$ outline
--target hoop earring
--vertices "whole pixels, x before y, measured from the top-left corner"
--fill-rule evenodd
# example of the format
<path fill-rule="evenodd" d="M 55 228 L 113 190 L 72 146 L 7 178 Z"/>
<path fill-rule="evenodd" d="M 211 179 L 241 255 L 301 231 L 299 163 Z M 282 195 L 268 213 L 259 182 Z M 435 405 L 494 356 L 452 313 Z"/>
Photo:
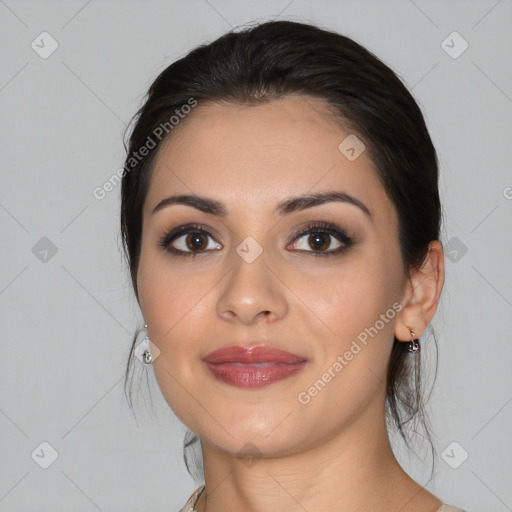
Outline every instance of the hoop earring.
<path fill-rule="evenodd" d="M 153 361 L 153 359 L 151 353 L 149 349 L 149 340 L 150 342 L 147 332 L 147 324 L 145 324 L 144 328 L 146 332 L 145 338 L 142 343 L 144 343 L 147 347 L 142 354 L 142 362 L 146 365 L 151 365 Z"/>
<path fill-rule="evenodd" d="M 413 352 L 411 353 L 416 354 L 420 349 L 419 341 L 413 338 L 417 335 L 411 330 L 410 329 L 410 334 L 413 339 L 408 343 L 408 351 Z"/>

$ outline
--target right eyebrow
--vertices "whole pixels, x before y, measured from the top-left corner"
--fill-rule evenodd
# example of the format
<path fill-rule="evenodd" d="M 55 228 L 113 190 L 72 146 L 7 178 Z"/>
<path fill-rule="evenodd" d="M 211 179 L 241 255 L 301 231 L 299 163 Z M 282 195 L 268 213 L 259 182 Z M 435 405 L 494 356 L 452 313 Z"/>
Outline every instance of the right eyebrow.
<path fill-rule="evenodd" d="M 154 214 L 165 207 L 175 204 L 181 204 L 193 207 L 203 212 L 221 217 L 226 217 L 227 213 L 225 208 L 221 202 L 213 199 L 196 195 L 189 194 L 185 195 L 177 195 L 168 197 L 160 201 L 151 212 Z"/>

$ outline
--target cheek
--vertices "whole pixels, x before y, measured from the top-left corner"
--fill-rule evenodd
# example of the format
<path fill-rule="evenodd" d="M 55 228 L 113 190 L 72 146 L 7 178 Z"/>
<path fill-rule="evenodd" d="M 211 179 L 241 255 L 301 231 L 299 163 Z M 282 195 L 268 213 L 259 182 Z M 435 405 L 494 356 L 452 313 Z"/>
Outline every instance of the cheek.
<path fill-rule="evenodd" d="M 373 392 L 386 378 L 387 367 L 392 347 L 393 335 L 397 313 L 393 305 L 398 306 L 398 284 L 394 284 L 393 276 L 396 269 L 388 268 L 383 259 L 360 257 L 347 271 L 333 272 L 330 278 L 322 283 L 324 292 L 320 294 L 311 287 L 305 293 L 316 301 L 311 307 L 329 329 L 329 335 L 325 338 L 321 362 L 326 369 L 331 368 L 341 355 L 343 370 L 335 373 L 344 377 L 336 379 L 332 389 L 338 388 L 342 396 L 348 389 L 361 394 L 365 388 L 369 392 Z"/>
<path fill-rule="evenodd" d="M 351 266 L 351 271 L 335 273 L 323 283 L 323 294 L 310 284 L 302 290 L 313 300 L 309 304 L 327 327 L 330 335 L 317 337 L 315 351 L 316 363 L 313 374 L 301 389 L 303 398 L 311 400 L 303 413 L 313 418 L 323 415 L 325 410 L 341 412 L 324 418 L 326 429 L 339 427 L 340 422 L 349 422 L 356 417 L 375 400 L 379 401 L 384 399 L 387 368 L 391 350 L 396 312 L 392 307 L 395 301 L 394 292 L 385 279 L 375 263 L 360 259 L 358 265 Z"/>
<path fill-rule="evenodd" d="M 181 330 L 183 325 L 194 325 L 198 319 L 204 314 L 204 300 L 210 287 L 207 277 L 193 276 L 184 274 L 153 262 L 152 266 L 142 267 L 138 284 L 140 305 L 150 332 L 155 339 L 165 345 L 173 342 L 175 337 L 174 333 Z"/>
<path fill-rule="evenodd" d="M 206 277 L 192 276 L 169 270 L 155 263 L 146 267 L 141 259 L 141 268 L 139 285 L 139 299 L 151 340 L 160 350 L 159 357 L 154 360 L 152 367 L 161 392 L 171 409 L 185 424 L 189 424 L 197 417 L 205 412 L 194 408 L 195 401 L 189 398 L 202 396 L 201 389 L 197 387 L 199 365 L 201 364 L 201 342 L 213 336 L 208 331 L 206 321 L 214 307 L 208 294 L 212 286 Z"/>
<path fill-rule="evenodd" d="M 357 336 L 360 332 L 374 324 L 376 320 L 390 308 L 395 298 L 394 288 L 389 286 L 391 274 L 387 273 L 374 262 L 361 258 L 357 262 L 337 271 L 332 272 L 324 278 L 313 283 L 309 280 L 303 284 L 302 296 L 308 297 L 307 304 L 313 310 L 322 318 L 338 339 Z"/>

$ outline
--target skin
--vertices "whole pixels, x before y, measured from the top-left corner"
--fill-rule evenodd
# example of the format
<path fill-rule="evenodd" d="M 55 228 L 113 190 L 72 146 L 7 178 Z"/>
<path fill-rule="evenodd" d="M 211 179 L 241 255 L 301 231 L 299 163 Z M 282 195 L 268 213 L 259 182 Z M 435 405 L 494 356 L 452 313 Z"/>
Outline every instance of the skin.
<path fill-rule="evenodd" d="M 381 186 L 367 151 L 351 162 L 337 148 L 349 133 L 336 124 L 319 99 L 290 96 L 257 106 L 206 103 L 198 106 L 177 128 L 159 154 L 144 206 L 141 256 L 137 278 L 140 305 L 152 341 L 161 352 L 152 364 L 160 389 L 177 417 L 201 438 L 206 488 L 196 507 L 199 512 L 218 512 L 227 510 L 266 511 L 434 512 L 442 503 L 404 472 L 393 455 L 387 438 L 384 413 L 386 372 L 394 336 L 405 342 L 422 335 L 436 311 L 444 281 L 444 257 L 441 242 L 432 240 L 426 263 L 408 279 L 400 256 L 396 210 Z M 216 380 L 200 359 L 213 350 L 232 344 L 247 346 L 268 344 L 308 358 L 308 365 L 295 376 L 259 389 L 240 389 Z M 403 307 L 308 404 L 299 403 L 298 394 L 312 386 L 364 330 L 373 325 L 395 302 Z M 294 238 L 292 229 L 322 220 L 346 230 L 356 241 L 341 254 L 322 257 L 308 234 Z M 158 242 L 169 230 L 187 223 L 198 223 L 213 236 L 203 236 L 203 252 L 195 257 L 170 255 Z M 351 203 L 333 202 L 279 216 L 272 210 L 288 197 L 333 190 L 346 192 L 363 202 L 371 212 L 372 220 Z M 154 207 L 167 196 L 192 193 L 221 201 L 228 212 L 224 219 L 181 204 L 167 206 L 152 214 Z M 248 235 L 255 239 L 263 251 L 251 264 L 245 261 L 235 250 Z M 344 245 L 334 237 L 323 236 L 328 251 Z M 194 251 L 185 243 L 191 233 L 173 241 L 173 246 Z"/>

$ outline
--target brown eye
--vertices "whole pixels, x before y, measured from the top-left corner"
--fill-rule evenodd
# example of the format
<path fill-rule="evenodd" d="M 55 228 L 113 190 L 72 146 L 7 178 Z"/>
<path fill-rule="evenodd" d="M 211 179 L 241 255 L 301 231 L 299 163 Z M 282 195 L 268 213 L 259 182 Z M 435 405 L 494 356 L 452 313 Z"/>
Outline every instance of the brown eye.
<path fill-rule="evenodd" d="M 168 245 L 171 246 L 169 250 L 173 251 L 186 253 L 195 252 L 208 251 L 214 249 L 220 249 L 221 245 L 215 242 L 211 243 L 210 240 L 212 236 L 205 232 L 188 232 L 171 240 Z"/>
<path fill-rule="evenodd" d="M 331 242 L 329 237 L 332 235 L 317 233 L 309 235 L 308 242 L 313 249 L 324 250 L 328 249 Z"/>
<path fill-rule="evenodd" d="M 201 250 L 206 249 L 208 242 L 207 238 L 204 234 L 200 233 L 193 233 L 195 234 L 190 234 L 185 237 L 185 242 L 187 247 L 192 251 L 196 249 Z"/>
<path fill-rule="evenodd" d="M 221 244 L 217 243 L 209 232 L 196 225 L 184 225 L 173 230 L 164 236 L 158 244 L 166 249 L 170 253 L 174 255 L 194 255 L 212 251 L 222 248 Z"/>
<path fill-rule="evenodd" d="M 330 253 L 334 252 L 344 245 L 331 234 L 318 231 L 319 232 L 309 232 L 302 235 L 298 238 L 294 245 L 295 250 L 310 252 L 326 252 Z"/>
<path fill-rule="evenodd" d="M 308 226 L 296 236 L 292 248 L 299 252 L 309 253 L 313 256 L 330 256 L 340 254 L 346 251 L 354 243 L 354 239 L 349 236 L 345 231 L 335 226 L 328 223 L 319 222 Z"/>

